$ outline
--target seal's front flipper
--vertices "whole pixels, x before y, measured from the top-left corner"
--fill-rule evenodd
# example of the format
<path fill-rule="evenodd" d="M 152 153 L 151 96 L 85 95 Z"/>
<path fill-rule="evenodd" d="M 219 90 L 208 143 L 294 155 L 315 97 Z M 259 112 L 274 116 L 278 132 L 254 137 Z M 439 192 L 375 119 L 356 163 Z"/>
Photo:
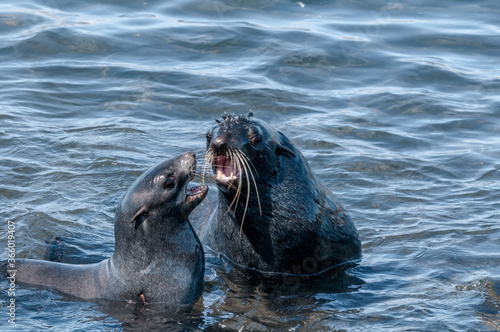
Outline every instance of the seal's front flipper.
<path fill-rule="evenodd" d="M 61 237 L 56 237 L 52 240 L 47 240 L 45 241 L 48 245 L 45 252 L 44 256 L 44 260 L 56 262 L 61 262 L 63 257 L 63 252 L 65 244 L 64 239 Z"/>

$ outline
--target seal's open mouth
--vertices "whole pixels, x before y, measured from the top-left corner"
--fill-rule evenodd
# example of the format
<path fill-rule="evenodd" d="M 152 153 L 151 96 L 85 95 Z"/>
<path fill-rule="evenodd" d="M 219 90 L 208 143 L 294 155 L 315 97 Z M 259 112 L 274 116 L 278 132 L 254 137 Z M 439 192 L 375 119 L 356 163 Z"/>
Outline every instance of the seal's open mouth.
<path fill-rule="evenodd" d="M 203 194 L 208 190 L 208 186 L 206 185 L 200 185 L 190 188 L 186 189 L 186 195 L 189 196 L 198 196 Z"/>
<path fill-rule="evenodd" d="M 235 167 L 235 163 L 229 156 L 218 155 L 214 161 L 214 170 L 216 178 L 215 177 L 216 182 L 221 182 L 226 183 L 226 182 L 235 180 L 239 178 L 239 168 Z"/>
<path fill-rule="evenodd" d="M 200 184 L 200 185 L 192 187 L 186 188 L 186 200 L 185 198 L 186 203 L 189 203 L 194 202 L 199 200 L 198 204 L 205 197 L 208 191 L 208 186 L 203 184 Z M 193 164 L 191 167 L 191 174 L 188 182 L 190 182 L 194 179 L 196 172 L 196 162 L 195 160 Z"/>
<path fill-rule="evenodd" d="M 208 192 L 208 186 L 206 185 L 201 185 L 189 188 L 186 189 L 185 204 L 189 206 L 193 206 L 193 208 L 199 204 L 204 199 Z"/>

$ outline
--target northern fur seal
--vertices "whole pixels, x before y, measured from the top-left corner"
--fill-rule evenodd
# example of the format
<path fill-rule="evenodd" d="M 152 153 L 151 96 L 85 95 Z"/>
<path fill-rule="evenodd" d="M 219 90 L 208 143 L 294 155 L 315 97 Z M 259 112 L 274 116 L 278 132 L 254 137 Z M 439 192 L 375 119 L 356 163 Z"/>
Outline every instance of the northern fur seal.
<path fill-rule="evenodd" d="M 195 227 L 202 242 L 217 253 L 222 253 L 236 264 L 266 272 L 290 273 L 296 275 L 315 274 L 343 263 L 361 258 L 361 246 L 357 230 L 349 215 L 312 171 L 303 156 L 285 135 L 264 122 L 254 118 L 251 111 L 248 116 L 222 115 L 223 119 L 207 133 L 206 168 L 211 167 L 214 173 L 218 191 L 217 207 L 210 217 Z M 201 205 L 194 213 L 200 216 Z"/>
<path fill-rule="evenodd" d="M 140 176 L 133 184 L 121 200 L 116 213 L 115 222 L 115 250 L 111 258 L 94 264 L 77 265 L 27 259 L 16 262 L 15 281 L 34 285 L 48 287 L 60 292 L 84 299 L 99 299 L 136 302 L 163 303 L 170 305 L 190 304 L 196 301 L 202 293 L 204 274 L 204 255 L 202 247 L 187 218 L 191 212 L 205 197 L 208 191 L 207 186 L 199 186 L 187 190 L 187 186 L 194 176 L 196 165 L 195 154 L 189 152 L 155 166 Z"/>

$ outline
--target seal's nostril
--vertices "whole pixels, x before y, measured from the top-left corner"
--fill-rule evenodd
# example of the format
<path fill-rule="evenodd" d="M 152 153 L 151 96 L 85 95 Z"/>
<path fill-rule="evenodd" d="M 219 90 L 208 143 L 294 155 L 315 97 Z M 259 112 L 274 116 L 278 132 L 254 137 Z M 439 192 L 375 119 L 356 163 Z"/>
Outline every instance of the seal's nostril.
<path fill-rule="evenodd" d="M 227 148 L 227 144 L 225 138 L 220 136 L 215 139 L 211 145 L 211 147 L 217 150 L 223 150 Z"/>

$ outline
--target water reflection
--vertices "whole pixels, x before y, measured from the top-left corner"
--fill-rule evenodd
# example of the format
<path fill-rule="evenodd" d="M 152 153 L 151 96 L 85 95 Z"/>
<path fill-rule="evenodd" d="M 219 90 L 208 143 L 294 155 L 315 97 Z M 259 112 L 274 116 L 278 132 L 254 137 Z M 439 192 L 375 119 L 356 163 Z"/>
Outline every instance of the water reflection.
<path fill-rule="evenodd" d="M 325 310 L 325 305 L 334 302 L 335 294 L 349 293 L 356 292 L 365 282 L 351 273 L 356 264 L 349 264 L 329 270 L 314 276 L 272 275 L 264 275 L 256 271 L 232 266 L 222 258 L 218 259 L 212 257 L 208 262 L 209 269 L 217 273 L 217 278 L 212 281 L 208 287 L 209 291 L 219 290 L 221 294 L 220 298 L 209 305 L 206 309 L 210 312 L 210 316 L 217 319 L 217 326 L 228 328 L 232 330 L 247 329 L 278 329 L 283 330 L 301 327 L 316 327 L 324 321 L 333 319 L 331 310 Z"/>

